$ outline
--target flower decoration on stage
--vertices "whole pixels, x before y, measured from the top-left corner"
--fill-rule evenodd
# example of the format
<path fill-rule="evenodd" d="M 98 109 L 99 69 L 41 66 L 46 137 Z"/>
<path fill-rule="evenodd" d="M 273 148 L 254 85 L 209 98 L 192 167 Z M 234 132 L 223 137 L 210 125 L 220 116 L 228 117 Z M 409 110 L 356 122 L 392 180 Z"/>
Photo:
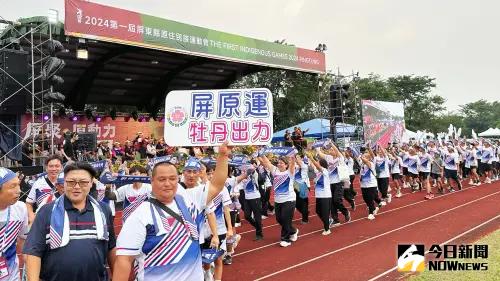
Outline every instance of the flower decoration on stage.
<path fill-rule="evenodd" d="M 250 156 L 254 155 L 258 150 L 259 149 L 255 146 L 251 145 L 246 145 L 248 146 L 238 146 L 233 148 L 232 150 L 233 154 L 242 154 Z"/>

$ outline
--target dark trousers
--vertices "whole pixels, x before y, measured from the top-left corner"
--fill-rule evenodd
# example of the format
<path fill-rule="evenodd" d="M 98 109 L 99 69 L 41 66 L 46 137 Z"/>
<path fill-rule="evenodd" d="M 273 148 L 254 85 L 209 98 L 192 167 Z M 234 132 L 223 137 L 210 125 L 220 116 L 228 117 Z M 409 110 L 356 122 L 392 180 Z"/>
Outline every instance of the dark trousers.
<path fill-rule="evenodd" d="M 273 211 L 274 209 L 274 207 L 270 202 L 271 188 L 273 187 L 269 187 L 267 188 L 259 188 L 259 191 L 261 195 L 262 209 L 262 214 L 266 216 L 268 216 L 268 211 Z"/>
<path fill-rule="evenodd" d="M 378 205 L 381 201 L 379 197 L 378 196 L 378 192 L 377 187 L 370 187 L 368 188 L 361 188 L 363 198 L 369 210 L 369 214 L 373 214 L 373 212 Z"/>
<path fill-rule="evenodd" d="M 348 212 L 348 211 L 343 204 L 343 186 L 342 188 L 343 183 L 341 181 L 340 183 L 330 184 L 331 191 L 332 195 L 331 210 L 331 216 L 335 222 L 339 222 L 338 214 L 339 210 L 344 216 L 347 216 Z"/>
<path fill-rule="evenodd" d="M 309 201 L 308 198 L 300 198 L 299 193 L 298 191 L 295 191 L 296 195 L 296 209 L 301 213 L 302 217 L 302 221 L 307 222 L 308 222 L 308 217 L 309 213 L 308 206 Z"/>
<path fill-rule="evenodd" d="M 276 218 L 277 222 L 281 225 L 281 241 L 291 242 L 290 237 L 291 235 L 296 233 L 297 230 L 293 227 L 292 223 L 295 206 L 295 201 L 289 201 L 282 203 L 275 203 L 275 210 Z"/>
<path fill-rule="evenodd" d="M 260 198 L 256 198 L 258 199 L 245 200 L 244 208 L 244 212 L 245 218 L 256 230 L 256 235 L 262 235 L 262 220 L 261 215 L 262 215 Z M 253 218 L 252 216 L 253 213 Z"/>
<path fill-rule="evenodd" d="M 323 223 L 324 230 L 327 231 L 329 228 L 329 221 L 331 205 L 331 198 L 316 198 L 316 213 Z"/>
<path fill-rule="evenodd" d="M 343 188 L 343 196 L 346 201 L 352 206 L 354 205 L 354 198 L 356 194 L 355 190 L 354 192 L 353 181 L 355 177 L 356 176 L 352 175 L 350 177 L 350 184 L 349 188 Z"/>
<path fill-rule="evenodd" d="M 384 199 L 388 198 L 388 192 L 389 182 L 389 178 L 377 178 L 377 181 L 378 189 L 382 196 L 382 199 Z"/>

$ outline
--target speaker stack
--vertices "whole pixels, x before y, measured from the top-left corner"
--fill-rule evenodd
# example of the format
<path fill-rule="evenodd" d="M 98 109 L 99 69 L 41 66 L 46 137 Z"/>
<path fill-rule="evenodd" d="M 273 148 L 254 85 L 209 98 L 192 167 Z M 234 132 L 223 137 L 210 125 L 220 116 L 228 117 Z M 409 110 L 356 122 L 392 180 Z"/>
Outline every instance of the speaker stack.
<path fill-rule="evenodd" d="M 29 73 L 30 75 L 28 60 L 28 53 L 24 51 L 13 50 L 9 49 L 0 50 L 0 102 L 3 102 L 0 108 L 0 115 L 17 115 L 22 114 L 26 111 L 27 101 L 31 96 L 31 85 L 27 84 L 29 80 Z M 22 88 L 23 85 L 26 88 Z"/>

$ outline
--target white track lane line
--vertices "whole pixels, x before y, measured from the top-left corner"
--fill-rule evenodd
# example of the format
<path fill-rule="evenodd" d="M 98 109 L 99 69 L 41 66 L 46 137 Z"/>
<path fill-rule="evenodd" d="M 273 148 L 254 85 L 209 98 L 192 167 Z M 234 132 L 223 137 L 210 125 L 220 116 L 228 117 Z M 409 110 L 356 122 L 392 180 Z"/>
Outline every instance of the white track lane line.
<path fill-rule="evenodd" d="M 431 200 L 423 200 L 412 203 L 392 209 L 378 213 L 376 216 L 380 216 L 380 215 L 389 213 L 402 209 L 412 206 L 431 201 L 451 195 L 466 191 L 467 190 L 472 188 L 470 186 L 469 188 L 465 188 L 461 190 L 446 194 L 438 196 Z M 256 251 L 275 245 L 279 244 L 281 242 L 277 242 L 271 243 L 266 245 L 255 248 L 238 253 L 237 253 L 233 255 L 234 257 L 242 255 Z M 352 222 L 342 224 L 339 226 L 332 228 L 334 229 L 359 221 L 368 219 L 364 217 L 363 217 L 350 221 Z M 321 232 L 323 231 L 323 227 L 321 229 L 314 231 L 302 234 L 298 237 L 302 237 Z"/>
<path fill-rule="evenodd" d="M 451 242 L 475 230 L 495 220 L 500 218 L 500 215 L 498 215 L 494 217 L 460 234 L 438 245 L 442 246 Z M 393 271 L 397 269 L 397 266 L 396 266 L 368 280 L 369 281 L 373 281 L 378 279 Z M 425 251 L 426 256 L 429 252 L 430 251 Z"/>
<path fill-rule="evenodd" d="M 402 226 L 395 229 L 391 230 L 361 241 L 357 242 L 336 250 L 332 251 L 311 259 L 309 259 L 297 264 L 283 269 L 268 275 L 255 279 L 255 281 L 261 280 L 277 275 L 281 273 L 301 266 L 331 255 L 339 252 L 376 239 L 378 238 L 392 233 L 408 227 L 444 214 L 466 206 L 476 202 L 495 195 L 500 193 L 500 190 L 491 194 L 484 196 L 447 210 L 419 220 Z"/>
<path fill-rule="evenodd" d="M 244 234 L 251 233 L 255 233 L 255 229 L 251 230 L 249 230 L 241 232 L 237 232 L 237 234 L 243 235 Z M 407 195 L 409 195 L 414 194 L 411 192 L 407 192 L 409 193 L 403 193 L 401 197 L 399 198 L 393 197 L 392 201 L 393 200 L 397 200 Z M 262 227 L 264 229 L 280 225 L 277 223 L 266 226 Z M 298 218 L 293 220 L 292 222 L 300 221 L 303 219 L 300 217 Z M 365 205 L 364 201 L 363 203 L 355 204 L 356 207 L 360 206 Z M 308 217 L 308 218 L 317 217 L 317 214 L 313 214 Z M 352 213 L 354 212 L 351 208 L 345 207 Z M 315 203 L 311 205 L 309 206 L 314 206 L 315 204 Z M 241 221 L 245 221 L 243 218 Z M 270 218 L 272 217 L 267 217 Z"/>

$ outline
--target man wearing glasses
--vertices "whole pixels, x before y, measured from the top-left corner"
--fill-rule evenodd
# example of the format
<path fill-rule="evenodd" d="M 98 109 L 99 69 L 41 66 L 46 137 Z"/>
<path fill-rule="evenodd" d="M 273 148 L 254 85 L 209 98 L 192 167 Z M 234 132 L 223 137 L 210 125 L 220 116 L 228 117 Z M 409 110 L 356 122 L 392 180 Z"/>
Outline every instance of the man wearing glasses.
<path fill-rule="evenodd" d="M 64 194 L 55 201 L 45 205 L 39 210 L 30 231 L 23 252 L 26 256 L 27 276 L 29 281 L 37 281 L 41 279 L 45 281 L 70 280 L 80 280 L 93 281 L 109 279 L 106 264 L 110 265 L 111 271 L 115 256 L 115 246 L 116 242 L 111 213 L 108 205 L 97 201 L 89 195 L 93 180 L 96 174 L 95 170 L 88 164 L 76 162 L 65 167 L 64 172 Z"/>

